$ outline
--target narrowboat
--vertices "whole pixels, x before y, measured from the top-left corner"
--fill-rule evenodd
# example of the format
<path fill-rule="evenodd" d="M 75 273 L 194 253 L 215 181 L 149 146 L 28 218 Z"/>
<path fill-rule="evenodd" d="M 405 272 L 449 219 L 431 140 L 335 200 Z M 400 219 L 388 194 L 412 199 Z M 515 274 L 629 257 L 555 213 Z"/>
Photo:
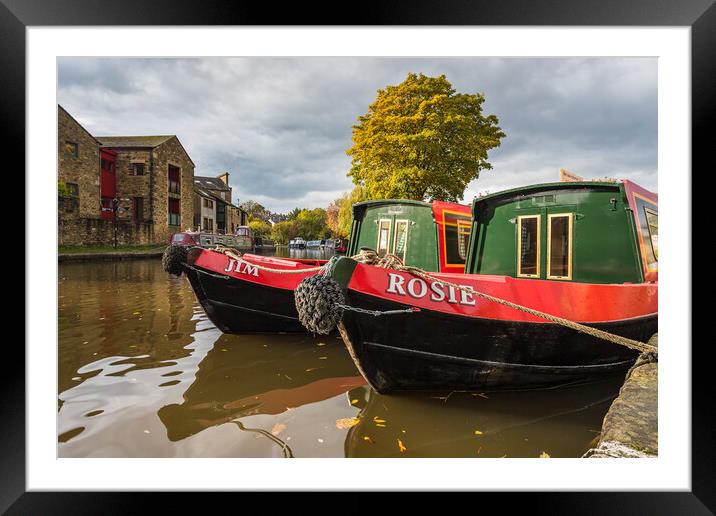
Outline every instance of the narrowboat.
<path fill-rule="evenodd" d="M 293 259 L 244 254 L 238 260 L 221 251 L 195 247 L 190 248 L 180 264 L 179 272 L 185 272 L 198 299 L 210 320 L 222 331 L 228 333 L 278 332 L 306 332 L 298 319 L 293 291 L 304 278 L 315 273 L 326 264 L 326 260 Z M 380 254 L 395 253 L 405 262 L 429 271 L 463 272 L 465 260 L 456 252 L 445 253 L 444 241 L 459 241 L 456 231 L 458 218 L 468 231 L 460 234 L 465 248 L 469 235 L 471 212 L 470 206 L 439 202 L 431 203 L 400 200 L 381 200 L 358 203 L 354 207 L 354 219 L 350 248 L 356 252 L 365 246 L 377 249 Z"/>
<path fill-rule="evenodd" d="M 346 253 L 347 251 L 349 242 L 348 239 L 343 238 L 339 238 L 334 241 L 333 248 L 336 253 Z"/>
<path fill-rule="evenodd" d="M 303 249 L 305 248 L 307 243 L 306 242 L 302 237 L 295 237 L 289 241 L 288 247 L 291 248 L 299 249 Z"/>
<path fill-rule="evenodd" d="M 634 361 L 639 352 L 479 296 L 477 292 L 644 343 L 657 331 L 658 261 L 658 196 L 629 181 L 552 183 L 508 190 L 474 199 L 471 220 L 442 225 L 445 241 L 455 260 L 464 258 L 466 274 L 443 273 L 422 274 L 367 265 L 346 257 L 338 258 L 329 274 L 341 287 L 345 300 L 339 331 L 361 374 L 377 392 L 432 389 L 473 390 L 512 388 L 533 388 L 580 382 L 627 369 Z M 407 248 L 422 247 L 416 231 L 405 240 Z M 469 245 L 464 249 L 459 238 L 469 234 Z"/>

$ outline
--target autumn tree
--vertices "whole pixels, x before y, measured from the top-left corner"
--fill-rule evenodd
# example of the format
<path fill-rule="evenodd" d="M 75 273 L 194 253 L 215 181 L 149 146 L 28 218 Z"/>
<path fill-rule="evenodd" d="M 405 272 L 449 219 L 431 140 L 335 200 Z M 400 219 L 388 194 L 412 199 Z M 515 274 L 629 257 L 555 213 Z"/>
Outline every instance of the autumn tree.
<path fill-rule="evenodd" d="M 340 238 L 347 238 L 350 234 L 353 216 L 352 208 L 354 204 L 368 199 L 366 189 L 359 185 L 354 188 L 351 192 L 344 193 L 342 197 L 336 201 L 339 209 L 337 229 L 336 236 Z"/>
<path fill-rule="evenodd" d="M 266 237 L 270 235 L 272 228 L 271 224 L 259 218 L 255 217 L 250 217 L 248 224 L 252 231 L 256 236 Z"/>
<path fill-rule="evenodd" d="M 498 118 L 494 115 L 483 115 L 484 93 L 471 94 L 457 93 L 445 76 L 433 77 L 412 73 L 400 84 L 379 90 L 367 113 L 359 117 L 357 125 L 353 126 L 352 147 L 346 152 L 353 159 L 349 175 L 354 183 L 365 188 L 365 194 L 369 199 L 388 198 L 457 201 L 461 200 L 467 185 L 479 176 L 481 170 L 492 168 L 488 160 L 488 151 L 499 146 L 505 134 L 498 125 Z"/>

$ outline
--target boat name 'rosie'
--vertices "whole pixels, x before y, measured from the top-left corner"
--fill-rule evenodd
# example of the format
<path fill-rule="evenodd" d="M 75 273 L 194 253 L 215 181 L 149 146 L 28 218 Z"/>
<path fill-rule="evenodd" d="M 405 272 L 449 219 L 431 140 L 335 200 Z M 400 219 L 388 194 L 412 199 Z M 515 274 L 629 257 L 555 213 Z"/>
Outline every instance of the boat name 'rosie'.
<path fill-rule="evenodd" d="M 420 299 L 430 293 L 430 300 L 436 302 L 441 302 L 446 301 L 452 304 L 458 304 L 470 306 L 475 306 L 475 300 L 472 294 L 455 288 L 455 287 L 435 282 L 428 283 L 420 278 L 412 278 L 406 282 L 406 278 L 398 274 L 392 273 L 388 273 L 388 286 L 385 292 L 403 296 L 407 295 L 416 299 Z"/>
<path fill-rule="evenodd" d="M 229 259 L 228 264 L 224 272 L 236 272 L 253 276 L 258 277 L 259 275 L 258 271 L 258 267 L 252 265 L 242 261 L 238 261 L 233 259 Z"/>

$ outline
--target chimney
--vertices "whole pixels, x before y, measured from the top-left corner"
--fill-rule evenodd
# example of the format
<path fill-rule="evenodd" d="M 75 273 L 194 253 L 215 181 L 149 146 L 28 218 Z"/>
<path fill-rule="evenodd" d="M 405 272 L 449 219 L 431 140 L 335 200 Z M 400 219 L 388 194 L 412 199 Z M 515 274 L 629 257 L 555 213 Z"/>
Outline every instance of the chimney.
<path fill-rule="evenodd" d="M 229 186 L 229 174 L 228 172 L 224 172 L 224 173 L 216 177 L 219 179 L 227 186 Z"/>

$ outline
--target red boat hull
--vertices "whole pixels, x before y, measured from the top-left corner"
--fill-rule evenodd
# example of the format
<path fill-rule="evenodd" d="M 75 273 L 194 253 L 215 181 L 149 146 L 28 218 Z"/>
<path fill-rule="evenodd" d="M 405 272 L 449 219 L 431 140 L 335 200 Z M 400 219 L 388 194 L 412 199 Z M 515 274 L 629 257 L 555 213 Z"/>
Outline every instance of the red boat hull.
<path fill-rule="evenodd" d="M 517 310 L 455 290 L 434 287 L 410 274 L 346 262 L 336 264 L 333 275 L 338 279 L 352 273 L 345 268 L 355 267 L 345 289 L 346 304 L 355 308 L 384 311 L 415 307 L 420 311 L 378 317 L 350 310 L 344 312 L 341 333 L 359 369 L 371 386 L 380 392 L 433 389 L 470 390 L 513 388 L 533 388 L 584 381 L 624 370 L 630 366 L 638 355 L 635 351 L 559 325 Z M 640 341 L 647 341 L 657 330 L 657 284 L 597 285 L 474 275 L 430 274 L 444 280 L 470 286 L 477 291 Z"/>
<path fill-rule="evenodd" d="M 199 301 L 212 323 L 224 333 L 294 333 L 307 331 L 300 323 L 296 312 L 293 291 L 303 278 L 316 273 L 310 270 L 324 264 L 326 260 L 294 260 L 246 254 L 241 257 L 246 263 L 237 261 L 222 253 L 194 248 L 190 250 L 187 259 L 186 274 Z M 285 274 L 263 270 L 251 265 L 257 265 L 290 272 Z M 309 269 L 306 273 L 293 272 Z"/>

